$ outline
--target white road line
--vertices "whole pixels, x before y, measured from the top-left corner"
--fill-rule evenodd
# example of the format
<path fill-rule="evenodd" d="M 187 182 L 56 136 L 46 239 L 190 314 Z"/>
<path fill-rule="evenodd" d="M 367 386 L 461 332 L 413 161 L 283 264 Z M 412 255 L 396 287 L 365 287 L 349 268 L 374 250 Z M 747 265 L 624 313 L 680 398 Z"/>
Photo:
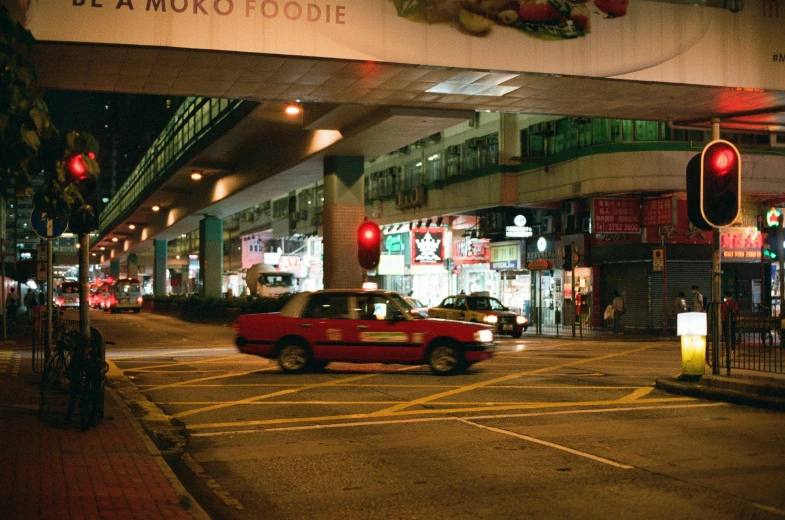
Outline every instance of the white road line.
<path fill-rule="evenodd" d="M 541 445 L 563 451 L 599 462 L 605 464 L 617 467 L 623 469 L 635 469 L 634 466 L 623 464 L 584 452 L 579 451 L 568 447 L 506 430 L 483 425 L 461 418 L 459 421 L 479 428 L 488 430 L 497 433 L 510 436 Z"/>
<path fill-rule="evenodd" d="M 365 421 L 357 422 L 284 427 L 234 430 L 199 433 L 190 433 L 189 437 L 211 437 L 237 434 L 268 433 L 339 428 L 362 427 L 384 425 L 461 420 L 463 418 L 449 417 L 429 417 L 427 418 L 403 419 L 396 419 L 380 421 Z M 675 405 L 641 406 L 622 408 L 588 409 L 578 410 L 565 410 L 545 412 L 537 412 L 514 414 L 506 414 L 475 416 L 469 416 L 473 420 L 483 420 L 524 417 L 537 417 L 557 415 L 564 415 L 594 413 L 612 413 L 655 410 L 664 410 L 724 406 L 728 405 L 725 403 L 695 403 L 697 404 Z"/>

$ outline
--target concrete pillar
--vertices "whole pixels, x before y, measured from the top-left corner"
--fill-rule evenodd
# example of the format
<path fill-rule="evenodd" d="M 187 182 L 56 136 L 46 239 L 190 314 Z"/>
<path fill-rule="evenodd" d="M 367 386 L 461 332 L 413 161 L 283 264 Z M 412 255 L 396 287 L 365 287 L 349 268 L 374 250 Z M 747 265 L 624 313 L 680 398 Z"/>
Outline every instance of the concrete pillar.
<path fill-rule="evenodd" d="M 359 288 L 363 281 L 363 272 L 357 259 L 358 250 L 356 240 L 357 229 L 364 220 L 365 214 L 363 169 L 364 165 L 364 158 L 360 156 L 337 156 L 324 159 L 324 201 L 323 228 L 324 288 Z"/>
<path fill-rule="evenodd" d="M 207 216 L 200 221 L 199 262 L 200 296 L 205 297 L 222 297 L 223 260 L 223 220 L 211 216 Z"/>
<path fill-rule="evenodd" d="M 133 278 L 138 279 L 138 256 L 135 254 L 129 254 L 127 258 L 127 278 Z"/>
<path fill-rule="evenodd" d="M 168 244 L 167 240 L 157 239 L 154 242 L 153 282 L 153 292 L 155 296 L 166 296 L 166 270 L 168 251 Z"/>
<path fill-rule="evenodd" d="M 119 260 L 115 259 L 111 260 L 110 261 L 110 273 L 109 273 L 112 278 L 116 279 L 120 278 L 120 264 Z"/>

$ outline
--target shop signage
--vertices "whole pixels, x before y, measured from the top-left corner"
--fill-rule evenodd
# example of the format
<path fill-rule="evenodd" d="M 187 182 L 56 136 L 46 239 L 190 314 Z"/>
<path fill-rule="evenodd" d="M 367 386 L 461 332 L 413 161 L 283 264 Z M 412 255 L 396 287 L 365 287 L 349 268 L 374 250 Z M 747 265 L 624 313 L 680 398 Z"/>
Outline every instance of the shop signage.
<path fill-rule="evenodd" d="M 727 261 L 760 261 L 761 257 L 761 248 L 763 244 L 763 234 L 755 227 L 733 227 L 733 228 L 723 228 L 720 236 L 721 254 L 721 259 Z"/>
<path fill-rule="evenodd" d="M 506 237 L 511 238 L 527 238 L 533 236 L 533 228 L 526 225 L 527 221 L 526 217 L 523 215 L 515 215 L 513 223 L 514 225 L 510 226 L 506 226 Z"/>
<path fill-rule="evenodd" d="M 380 256 L 380 260 L 377 270 L 377 275 L 405 275 L 405 257 L 401 254 L 382 254 Z"/>
<path fill-rule="evenodd" d="M 452 257 L 457 265 L 488 263 L 490 260 L 490 254 L 489 241 L 486 239 L 474 239 L 468 237 L 462 240 L 453 241 L 453 253 Z"/>
<path fill-rule="evenodd" d="M 526 260 L 529 262 L 539 259 L 555 259 L 555 241 L 551 238 L 539 237 L 534 248 L 527 247 Z M 533 249 L 535 250 L 528 250 Z"/>
<path fill-rule="evenodd" d="M 415 228 L 412 232 L 412 265 L 442 265 L 444 258 L 443 228 Z"/>
<path fill-rule="evenodd" d="M 406 245 L 407 233 L 397 233 L 385 235 L 382 241 L 382 253 L 397 254 L 404 254 Z"/>
<path fill-rule="evenodd" d="M 640 205 L 638 199 L 622 199 L 594 198 L 592 206 L 592 221 L 594 225 L 594 233 L 640 233 L 641 228 L 640 223 Z"/>
<path fill-rule="evenodd" d="M 531 271 L 549 270 L 553 268 L 553 262 L 541 258 L 537 260 L 532 261 L 527 264 L 528 269 Z"/>
<path fill-rule="evenodd" d="M 665 226 L 675 224 L 677 206 L 674 197 L 665 197 L 661 198 L 645 200 L 642 207 L 643 215 L 643 227 L 649 227 Z"/>
<path fill-rule="evenodd" d="M 517 242 L 506 244 L 490 244 L 490 268 L 496 270 L 515 270 L 520 268 L 520 244 Z"/>

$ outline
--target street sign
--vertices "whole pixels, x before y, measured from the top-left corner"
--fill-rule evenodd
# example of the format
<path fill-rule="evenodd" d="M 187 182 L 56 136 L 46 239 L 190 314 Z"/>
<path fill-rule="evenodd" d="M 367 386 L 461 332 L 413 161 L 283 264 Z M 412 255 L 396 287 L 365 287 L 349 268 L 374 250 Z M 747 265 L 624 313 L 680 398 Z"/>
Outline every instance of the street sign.
<path fill-rule="evenodd" d="M 530 271 L 548 270 L 553 268 L 553 262 L 551 261 L 544 260 L 540 258 L 540 259 L 534 261 L 528 262 L 527 266 Z"/>
<path fill-rule="evenodd" d="M 653 271 L 658 272 L 663 271 L 664 267 L 664 248 L 654 248 L 652 252 L 653 254 Z"/>
<path fill-rule="evenodd" d="M 36 280 L 39 281 L 47 281 L 47 261 L 37 261 Z"/>
<path fill-rule="evenodd" d="M 37 208 L 34 208 L 30 217 L 33 230 L 40 237 L 49 239 L 59 237 L 65 232 L 68 223 L 67 219 L 57 218 L 49 218 Z"/>

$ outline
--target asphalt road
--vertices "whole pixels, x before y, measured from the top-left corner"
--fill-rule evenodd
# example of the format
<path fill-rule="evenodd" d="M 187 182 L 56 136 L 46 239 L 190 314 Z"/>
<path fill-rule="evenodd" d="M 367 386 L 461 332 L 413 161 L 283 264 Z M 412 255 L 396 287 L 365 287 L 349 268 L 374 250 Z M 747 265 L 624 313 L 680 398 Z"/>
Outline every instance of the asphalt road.
<path fill-rule="evenodd" d="M 174 466 L 181 479 L 214 519 L 430 519 L 527 518 L 720 519 L 785 517 L 785 421 L 783 413 L 677 396 L 653 388 L 655 379 L 680 373 L 680 355 L 677 341 L 541 339 L 525 334 L 521 340 L 501 339 L 496 358 L 476 364 L 470 373 L 449 377 L 436 377 L 424 366 L 330 364 L 321 374 L 283 375 L 274 362 L 237 353 L 231 327 L 188 323 L 147 313 L 112 315 L 94 312 L 91 322 L 116 344 L 107 350 L 116 384 L 139 392 L 124 392 L 132 407 L 154 426 L 166 421 L 185 435 L 184 455 Z"/>

